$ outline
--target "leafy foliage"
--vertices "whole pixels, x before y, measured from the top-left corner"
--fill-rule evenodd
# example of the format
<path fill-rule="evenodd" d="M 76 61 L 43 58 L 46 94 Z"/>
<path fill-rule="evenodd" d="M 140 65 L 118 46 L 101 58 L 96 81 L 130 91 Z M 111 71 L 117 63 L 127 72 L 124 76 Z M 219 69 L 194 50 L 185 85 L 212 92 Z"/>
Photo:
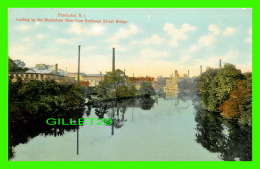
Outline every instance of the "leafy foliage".
<path fill-rule="evenodd" d="M 150 96 L 155 94 L 155 92 L 152 86 L 152 83 L 150 82 L 142 82 L 140 86 L 140 88 L 138 92 L 139 96 L 140 95 Z"/>
<path fill-rule="evenodd" d="M 19 78 L 17 82 L 13 82 L 9 81 L 9 117 L 11 121 L 20 120 L 27 120 L 31 118 L 36 118 L 52 114 L 56 114 L 57 112 L 61 112 L 64 110 L 81 108 L 84 104 L 84 96 L 81 89 L 80 85 L 77 84 L 65 85 L 60 84 L 54 81 L 42 81 L 32 80 L 27 82 L 21 81 Z"/>
<path fill-rule="evenodd" d="M 118 69 L 113 72 L 107 72 L 105 76 L 104 77 L 104 81 L 100 82 L 98 86 L 96 86 L 95 90 L 97 93 L 97 95 L 103 98 L 107 98 L 122 97 L 134 96 L 135 94 L 135 90 L 136 90 L 135 86 L 130 84 L 128 80 L 127 76 L 125 76 L 123 71 L 119 69 Z"/>
<path fill-rule="evenodd" d="M 16 63 L 10 58 L 8 58 L 8 71 L 11 72 L 24 72 L 28 70 L 28 68 L 24 68 L 18 67 Z"/>
<path fill-rule="evenodd" d="M 251 73 L 246 74 L 242 74 L 240 70 L 236 69 L 235 65 L 229 64 L 225 64 L 223 68 L 219 69 L 215 69 L 209 68 L 199 77 L 198 82 L 198 89 L 202 104 L 205 109 L 212 112 L 217 112 L 221 111 L 222 116 L 228 119 L 238 120 L 240 124 L 246 124 L 251 125 L 251 116 L 252 108 L 251 104 L 252 100 Z"/>
<path fill-rule="evenodd" d="M 242 124 L 247 124 L 251 125 L 252 103 L 252 87 L 251 77 L 246 80 L 239 81 L 235 89 L 231 92 L 230 97 L 229 99 L 225 101 L 223 105 L 219 107 L 219 110 L 221 110 L 221 115 L 226 118 L 231 119 L 237 119 Z"/>

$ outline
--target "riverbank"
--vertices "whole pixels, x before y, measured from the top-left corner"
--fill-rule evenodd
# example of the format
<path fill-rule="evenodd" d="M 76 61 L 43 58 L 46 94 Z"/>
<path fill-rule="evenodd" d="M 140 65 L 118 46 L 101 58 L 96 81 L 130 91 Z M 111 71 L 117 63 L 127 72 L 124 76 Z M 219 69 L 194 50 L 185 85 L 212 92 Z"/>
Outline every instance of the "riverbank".
<path fill-rule="evenodd" d="M 130 99 L 137 98 L 148 97 L 152 97 L 149 95 L 136 95 L 132 96 L 118 97 L 105 98 L 93 99 L 91 99 L 84 103 L 87 105 L 96 104 L 104 102 L 116 101 L 120 101 Z"/>
<path fill-rule="evenodd" d="M 9 96 L 8 100 L 9 122 L 11 123 L 20 122 L 24 122 L 39 118 L 45 117 L 66 115 L 65 111 L 66 112 L 75 110 L 80 109 L 84 107 L 84 95 L 82 92 L 81 86 L 77 84 L 60 84 L 54 81 L 41 81 L 33 80 L 26 82 L 20 80 L 16 81 L 18 82 L 13 82 L 9 81 Z"/>

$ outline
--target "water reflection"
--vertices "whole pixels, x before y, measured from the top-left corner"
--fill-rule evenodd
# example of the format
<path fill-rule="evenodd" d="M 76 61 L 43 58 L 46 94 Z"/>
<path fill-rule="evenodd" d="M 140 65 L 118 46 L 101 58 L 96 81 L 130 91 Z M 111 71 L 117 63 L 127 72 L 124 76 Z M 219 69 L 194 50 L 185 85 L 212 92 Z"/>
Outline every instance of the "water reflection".
<path fill-rule="evenodd" d="M 65 132 L 73 132 L 77 131 L 79 126 L 75 125 L 47 125 L 46 123 L 46 119 L 51 118 L 58 118 L 61 116 L 51 116 L 53 117 L 45 116 L 47 117 L 38 118 L 25 122 L 26 123 L 20 122 L 13 122 L 9 120 L 8 128 L 9 132 L 8 137 L 8 156 L 9 160 L 13 159 L 15 157 L 15 153 L 13 149 L 18 145 L 21 144 L 25 144 L 35 137 L 40 135 L 47 136 L 51 136 L 56 137 L 61 136 L 65 134 Z M 70 118 L 74 120 L 77 120 L 78 118 L 82 118 L 83 116 L 84 109 L 80 109 L 76 110 L 70 111 L 69 110 L 59 113 L 64 115 L 62 117 L 66 120 L 65 123 L 68 123 Z"/>
<path fill-rule="evenodd" d="M 125 150 L 128 154 L 115 154 L 118 152 L 113 152 L 115 157 L 122 155 L 131 159 L 137 158 L 135 152 L 142 149 L 147 150 L 141 152 L 143 156 L 159 158 L 158 154 L 165 156 L 159 160 L 169 159 L 173 160 L 177 159 L 186 160 L 190 158 L 207 160 L 214 153 L 216 153 L 213 159 L 217 159 L 217 154 L 219 154 L 219 158 L 223 160 L 243 160 L 247 161 L 252 159 L 251 132 L 250 128 L 239 126 L 224 120 L 221 117 L 203 110 L 200 106 L 196 105 L 195 108 L 191 103 L 191 101 L 177 95 L 169 99 L 168 95 L 161 95 L 162 98 L 156 97 L 139 98 L 106 102 L 97 102 L 91 105 L 86 106 L 85 110 L 80 110 L 72 112 L 65 112 L 67 118 L 71 118 L 75 119 L 85 117 L 89 117 L 101 119 L 109 118 L 113 120 L 113 124 L 102 126 L 94 126 L 93 128 L 74 125 L 60 125 L 50 126 L 45 123 L 46 118 L 38 119 L 25 123 L 9 123 L 9 159 L 15 159 L 15 147 L 20 144 L 26 144 L 35 137 L 40 135 L 56 137 L 66 135 L 66 132 L 77 132 L 77 138 L 75 133 L 73 145 L 77 144 L 77 154 L 92 157 L 88 154 L 84 154 L 85 150 L 92 152 L 98 151 L 102 152 L 103 146 L 107 146 L 106 143 L 109 142 L 109 147 L 115 147 L 119 145 L 126 145 Z M 149 155 L 147 151 L 150 151 L 150 144 L 159 146 L 160 148 L 152 150 Z M 202 157 L 197 157 L 197 153 L 207 151 L 211 152 Z M 73 150 L 70 155 L 75 155 L 76 147 L 72 146 Z M 123 138 L 126 132 L 127 134 L 127 139 Z M 137 143 L 131 144 L 135 139 Z M 145 143 L 147 138 L 150 143 Z M 103 130 L 107 134 L 102 135 Z M 129 147 L 128 138 L 131 146 Z M 97 157 L 93 155 L 94 160 Z M 189 151 L 194 149 L 194 152 Z M 115 141 L 117 144 L 113 145 Z"/>
<path fill-rule="evenodd" d="M 196 129 L 197 130 L 196 137 L 196 141 L 209 151 L 215 153 L 220 153 L 219 158 L 225 161 L 233 161 L 237 160 L 244 161 L 252 161 L 252 129 L 248 126 L 241 126 L 235 123 L 229 122 L 225 120 L 221 117 L 213 113 L 208 112 L 204 110 L 199 106 L 195 106 L 196 113 L 195 114 L 195 121 L 197 122 Z"/>
<path fill-rule="evenodd" d="M 154 104 L 157 100 L 158 103 L 158 97 L 152 97 L 154 98 L 148 97 L 144 97 L 140 98 L 132 99 L 115 101 L 105 102 L 98 102 L 88 106 L 88 111 L 91 111 L 91 108 L 93 108 L 98 118 L 108 118 L 112 119 L 113 123 L 107 126 L 111 126 L 111 135 L 113 136 L 115 133 L 115 128 L 118 129 L 122 127 L 127 120 L 126 118 L 125 120 L 125 114 L 128 108 L 140 108 L 143 110 L 149 110 L 153 108 Z M 132 122 L 133 120 L 133 110 L 132 112 Z M 104 116 L 106 115 L 107 117 Z"/>

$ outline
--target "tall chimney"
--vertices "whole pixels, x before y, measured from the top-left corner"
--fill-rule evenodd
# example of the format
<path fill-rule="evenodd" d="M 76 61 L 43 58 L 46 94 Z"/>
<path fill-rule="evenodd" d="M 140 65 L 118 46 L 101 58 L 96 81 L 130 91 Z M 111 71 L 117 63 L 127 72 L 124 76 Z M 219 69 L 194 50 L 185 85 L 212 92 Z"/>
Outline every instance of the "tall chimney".
<path fill-rule="evenodd" d="M 221 58 L 219 61 L 219 68 L 222 68 L 221 62 Z"/>
<path fill-rule="evenodd" d="M 112 57 L 112 72 L 116 71 L 115 70 L 115 48 L 113 48 Z"/>
<path fill-rule="evenodd" d="M 78 84 L 80 80 L 80 44 L 78 47 Z"/>
<path fill-rule="evenodd" d="M 189 76 L 189 69 L 188 71 L 188 78 Z"/>
<path fill-rule="evenodd" d="M 55 75 L 58 75 L 58 64 L 55 64 Z"/>
<path fill-rule="evenodd" d="M 124 70 L 124 77 L 125 75 L 125 68 Z"/>
<path fill-rule="evenodd" d="M 202 74 L 202 64 L 200 67 L 200 74 Z"/>

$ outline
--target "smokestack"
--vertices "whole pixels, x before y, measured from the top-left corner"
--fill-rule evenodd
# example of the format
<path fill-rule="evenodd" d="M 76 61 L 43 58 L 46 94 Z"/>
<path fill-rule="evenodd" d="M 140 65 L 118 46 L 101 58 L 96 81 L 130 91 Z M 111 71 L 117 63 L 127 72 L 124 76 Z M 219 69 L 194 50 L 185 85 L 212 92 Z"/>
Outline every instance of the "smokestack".
<path fill-rule="evenodd" d="M 80 80 L 80 46 L 78 46 L 78 84 Z"/>
<path fill-rule="evenodd" d="M 219 68 L 222 68 L 221 62 L 221 58 L 219 61 Z"/>
<path fill-rule="evenodd" d="M 202 74 L 202 64 L 200 67 L 200 74 Z"/>
<path fill-rule="evenodd" d="M 125 75 L 125 68 L 124 70 L 124 77 Z"/>
<path fill-rule="evenodd" d="M 55 75 L 58 75 L 58 64 L 55 64 Z"/>
<path fill-rule="evenodd" d="M 188 71 L 188 78 L 189 76 L 189 69 Z"/>
<path fill-rule="evenodd" d="M 115 70 L 115 48 L 113 48 L 112 55 L 112 72 L 116 71 Z"/>

